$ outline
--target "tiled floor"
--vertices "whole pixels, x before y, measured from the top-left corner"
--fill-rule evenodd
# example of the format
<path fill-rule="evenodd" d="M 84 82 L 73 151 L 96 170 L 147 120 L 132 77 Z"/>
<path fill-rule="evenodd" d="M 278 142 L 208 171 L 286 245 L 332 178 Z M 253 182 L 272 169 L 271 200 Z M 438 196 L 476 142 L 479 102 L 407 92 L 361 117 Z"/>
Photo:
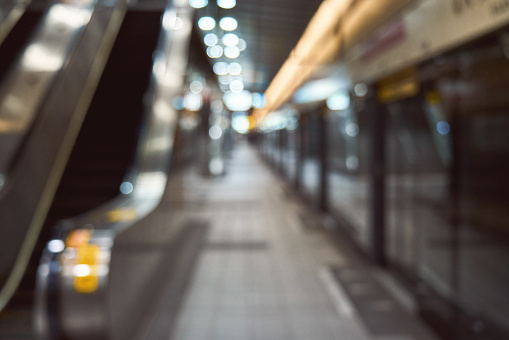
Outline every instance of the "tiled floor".
<path fill-rule="evenodd" d="M 209 222 L 210 229 L 188 292 L 170 337 L 177 340 L 306 339 L 338 339 L 347 340 L 380 339 L 434 339 L 420 328 L 415 336 L 401 335 L 396 328 L 393 334 L 372 334 L 348 298 L 343 286 L 334 278 L 330 269 L 352 265 L 351 259 L 334 247 L 323 231 L 306 228 L 299 217 L 307 209 L 303 204 L 285 194 L 284 185 L 263 163 L 255 153 L 245 145 L 239 145 L 233 155 L 225 176 L 213 179 L 200 179 L 203 183 L 194 183 L 206 189 L 205 202 L 195 213 Z"/>

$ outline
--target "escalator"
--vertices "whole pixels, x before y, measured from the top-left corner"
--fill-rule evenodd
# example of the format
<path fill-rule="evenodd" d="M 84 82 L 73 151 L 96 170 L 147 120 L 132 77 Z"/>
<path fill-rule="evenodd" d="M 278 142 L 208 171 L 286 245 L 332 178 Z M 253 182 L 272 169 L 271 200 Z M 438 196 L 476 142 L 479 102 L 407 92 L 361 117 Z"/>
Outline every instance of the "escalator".
<path fill-rule="evenodd" d="M 11 304 L 23 305 L 30 308 L 33 303 L 37 266 L 43 250 L 51 235 L 52 229 L 60 220 L 79 215 L 111 200 L 118 196 L 120 186 L 134 158 L 143 110 L 143 97 L 149 83 L 152 65 L 152 54 L 156 46 L 163 11 L 128 11 L 125 17 L 80 132 L 43 227 L 26 272 L 16 295 Z"/>
<path fill-rule="evenodd" d="M 119 28 L 126 6 L 124 0 L 112 1 L 101 0 L 65 1 L 33 0 L 24 14 L 20 16 L 17 24 L 13 25 L 0 46 L 0 223 L 1 246 L 0 253 L 0 338 L 34 338 L 30 323 L 36 262 L 28 260 L 36 257 L 34 250 L 43 222 L 80 128 Z"/>
<path fill-rule="evenodd" d="M 31 6 L 24 13 L 9 31 L 3 40 L 0 45 L 0 83 L 2 82 L 9 69 L 11 68 L 16 58 L 27 42 L 29 37 L 38 23 L 43 13 L 41 6 Z M 0 27 L 2 27 L 2 23 L 0 23 Z"/>
<path fill-rule="evenodd" d="M 11 245 L 0 248 L 1 255 L 9 255 L 0 262 L 0 338 L 35 338 L 34 322 L 40 336 L 44 338 L 101 338 L 111 331 L 103 327 L 106 300 L 101 297 L 108 289 L 101 280 L 98 293 L 81 296 L 79 289 L 66 283 L 67 278 L 46 280 L 45 275 L 69 273 L 67 270 L 52 272 L 55 266 L 45 267 L 45 256 L 37 269 L 41 253 L 51 253 L 50 258 L 61 255 L 48 245 L 61 235 L 64 242 L 73 229 L 93 233 L 90 243 L 112 247 L 115 236 L 152 212 L 161 200 L 168 177 L 168 169 L 179 116 L 173 107 L 173 97 L 180 93 L 187 63 L 187 50 L 191 29 L 190 7 L 129 9 L 127 0 L 86 0 L 69 2 L 64 0 L 39 13 L 43 28 L 53 16 L 73 27 L 72 15 L 66 15 L 68 7 L 80 11 L 82 7 L 92 9 L 83 26 L 62 50 L 68 53 L 53 59 L 43 59 L 34 68 L 44 68 L 40 73 L 47 74 L 46 68 L 53 68 L 56 59 L 62 65 L 46 83 L 24 135 L 14 140 L 7 166 L 0 167 L 0 173 L 7 174 L 4 188 L 0 188 L 0 233 Z M 11 57 L 19 66 L 42 58 L 26 58 L 26 52 L 41 52 L 40 44 L 36 48 L 26 48 L 23 55 Z M 21 20 L 19 37 L 21 37 L 27 22 L 37 22 L 36 17 L 25 16 Z M 111 217 L 111 212 L 126 211 L 135 217 L 126 219 L 125 216 Z M 119 279 L 128 272 L 121 266 L 113 271 Z M 27 45 L 33 47 L 34 35 L 26 31 Z M 5 332 L 5 324 L 13 324 L 12 316 L 19 327 Z M 7 38 L 5 44 L 21 44 L 21 38 Z M 90 309 L 76 301 L 86 297 L 88 306 L 98 311 L 90 313 Z M 153 65 L 164 65 L 157 73 Z M 79 328 L 87 317 L 86 329 Z M 5 70 L 6 80 L 11 71 Z M 54 53 L 46 48 L 43 53 Z M 18 32 L 15 26 L 11 34 Z M 100 259 L 109 259 L 109 254 Z"/>

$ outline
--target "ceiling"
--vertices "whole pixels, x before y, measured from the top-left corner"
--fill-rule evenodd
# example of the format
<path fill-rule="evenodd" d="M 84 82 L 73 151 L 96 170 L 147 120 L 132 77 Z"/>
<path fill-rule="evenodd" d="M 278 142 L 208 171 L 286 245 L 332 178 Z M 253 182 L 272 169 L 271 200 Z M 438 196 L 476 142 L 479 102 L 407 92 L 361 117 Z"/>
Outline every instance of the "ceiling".
<path fill-rule="evenodd" d="M 197 9 L 196 21 L 205 16 L 213 17 L 218 24 L 221 18 L 231 17 L 237 20 L 238 26 L 234 31 L 228 32 L 223 31 L 217 23 L 214 29 L 207 31 L 200 30 L 200 34 L 203 38 L 208 33 L 213 33 L 219 37 L 218 45 L 225 48 L 221 40 L 223 34 L 234 33 L 246 42 L 246 49 L 240 53 L 240 57 L 233 59 L 227 58 L 224 54 L 218 58 L 209 58 L 212 65 L 217 62 L 238 62 L 242 67 L 242 73 L 237 76 L 227 75 L 223 77 L 224 81 L 223 87 L 226 91 L 230 85 L 226 84 L 234 79 L 241 79 L 246 90 L 253 92 L 264 92 L 300 38 L 310 20 L 323 0 L 238 0 L 233 8 L 229 9 L 220 8 L 214 0 L 200 0 L 208 3 L 205 7 Z"/>

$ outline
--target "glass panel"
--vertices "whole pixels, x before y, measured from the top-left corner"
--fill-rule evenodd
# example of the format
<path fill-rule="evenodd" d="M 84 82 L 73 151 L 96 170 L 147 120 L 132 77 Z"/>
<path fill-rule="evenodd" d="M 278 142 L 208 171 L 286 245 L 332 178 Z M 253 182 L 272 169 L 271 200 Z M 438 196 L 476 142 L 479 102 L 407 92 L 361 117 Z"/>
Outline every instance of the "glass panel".
<path fill-rule="evenodd" d="M 304 138 L 303 145 L 304 149 L 302 169 L 302 187 L 304 192 L 313 199 L 314 202 L 318 202 L 320 183 L 320 125 L 319 118 L 317 113 L 311 113 L 306 118 L 302 127 L 304 130 Z"/>
<path fill-rule="evenodd" d="M 328 138 L 329 166 L 328 172 L 329 188 L 329 204 L 331 212 L 341 221 L 343 225 L 351 231 L 353 237 L 359 241 L 366 250 L 369 245 L 370 235 L 368 227 L 369 215 L 368 205 L 370 185 L 368 170 L 369 144 L 369 135 L 368 120 L 365 112 L 358 113 L 352 108 L 345 110 L 329 112 L 326 124 Z"/>
<path fill-rule="evenodd" d="M 456 94 L 460 98 L 459 113 L 461 130 L 458 138 L 459 186 L 459 215 L 458 256 L 459 260 L 458 277 L 458 297 L 461 305 L 466 307 L 475 314 L 480 314 L 497 323 L 509 331 L 509 182 L 509 100 L 507 93 L 509 86 L 509 61 L 499 48 L 496 55 L 473 65 L 461 76 L 456 86 Z M 483 324 L 478 324 L 479 331 L 483 328 Z"/>
<path fill-rule="evenodd" d="M 288 128 L 285 132 L 285 152 L 283 160 L 284 164 L 284 170 L 287 177 L 291 184 L 296 181 L 297 170 L 298 150 L 298 135 L 295 125 L 292 129 Z"/>

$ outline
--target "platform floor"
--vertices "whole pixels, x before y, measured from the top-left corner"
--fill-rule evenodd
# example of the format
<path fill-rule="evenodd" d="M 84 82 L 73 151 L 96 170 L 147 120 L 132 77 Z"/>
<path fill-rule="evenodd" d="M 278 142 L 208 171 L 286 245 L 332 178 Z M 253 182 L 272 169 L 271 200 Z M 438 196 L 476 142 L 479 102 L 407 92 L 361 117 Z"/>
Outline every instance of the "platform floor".
<path fill-rule="evenodd" d="M 397 293 L 398 289 L 389 278 L 366 263 L 353 252 L 333 242 L 330 235 L 317 225 L 316 213 L 292 194 L 281 179 L 267 167 L 256 152 L 247 145 L 240 142 L 228 163 L 226 176 L 214 178 L 196 178 L 194 184 L 204 193 L 202 205 L 193 213 L 198 217 L 207 220 L 210 228 L 179 312 L 168 338 L 176 340 L 281 339 L 339 339 L 343 340 L 392 339 L 435 339 L 423 324 L 409 313 L 391 293 Z"/>
<path fill-rule="evenodd" d="M 183 277 L 175 279 L 185 287 L 176 291 L 171 284 L 166 282 L 163 274 L 158 281 L 163 293 L 157 292 L 157 302 L 142 318 L 148 320 L 137 335 L 113 338 L 139 340 L 298 340 L 431 340 L 436 339 L 424 325 L 408 311 L 412 309 L 412 301 L 389 275 L 369 265 L 346 240 L 334 238 L 322 227 L 328 220 L 299 199 L 277 174 L 273 172 L 247 143 L 239 142 L 226 165 L 226 175 L 217 177 L 204 177 L 197 171 L 187 173 L 182 184 L 189 193 L 185 199 L 187 205 L 178 214 L 182 220 L 202 221 L 206 226 L 196 245 L 188 263 L 165 263 L 166 267 L 185 267 Z M 0 339 L 34 339 L 29 305 L 0 314 Z M 121 307 L 113 325 L 123 330 L 135 317 L 130 308 Z M 133 294 L 130 298 L 117 286 L 112 290 L 121 295 L 122 301 L 146 299 L 143 295 Z M 138 232 L 147 233 L 150 228 L 146 226 L 127 234 L 126 239 L 137 238 Z M 133 250 L 132 258 L 142 263 L 146 252 L 142 246 L 140 255 Z M 171 228 L 169 221 L 160 224 L 162 228 Z M 165 219 L 164 211 L 153 220 Z M 154 235 L 164 235 L 154 227 Z M 145 293 L 152 288 L 143 288 Z"/>

